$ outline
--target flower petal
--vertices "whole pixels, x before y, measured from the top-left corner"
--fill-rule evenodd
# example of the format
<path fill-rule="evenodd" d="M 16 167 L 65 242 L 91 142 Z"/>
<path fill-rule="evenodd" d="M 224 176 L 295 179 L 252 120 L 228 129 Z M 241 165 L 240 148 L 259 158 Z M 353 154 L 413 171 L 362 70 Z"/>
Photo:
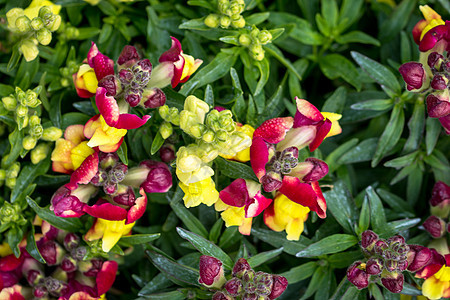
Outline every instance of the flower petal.
<path fill-rule="evenodd" d="M 280 224 L 279 225 L 276 221 L 275 214 L 274 205 L 273 201 L 269 206 L 269 207 L 264 210 L 264 223 L 271 229 L 278 232 L 282 231 L 286 228 Z"/>
<path fill-rule="evenodd" d="M 317 181 L 327 175 L 328 171 L 328 166 L 324 161 L 311 157 L 304 160 L 307 162 L 311 163 L 313 166 L 310 172 L 303 177 L 301 181 L 308 182 Z"/>
<path fill-rule="evenodd" d="M 85 139 L 83 132 L 84 128 L 84 125 L 78 124 L 76 125 L 71 125 L 67 127 L 64 133 L 64 139 L 71 141 L 74 145 L 78 145 L 79 143 Z"/>
<path fill-rule="evenodd" d="M 172 176 L 169 167 L 165 164 L 160 162 L 147 160 L 140 163 L 141 166 L 145 166 L 150 169 L 146 179 L 140 186 L 148 193 L 163 193 L 168 191 L 172 186 Z"/>
<path fill-rule="evenodd" d="M 299 179 L 295 177 L 288 176 L 284 176 L 281 188 L 279 190 L 281 193 L 291 200 L 301 205 L 309 208 L 317 213 L 319 217 L 324 218 L 325 213 L 322 207 L 318 202 L 319 200 L 317 195 L 310 184 L 305 183 L 301 183 Z"/>
<path fill-rule="evenodd" d="M 117 122 L 118 124 L 120 114 L 119 109 L 117 102 L 114 97 L 106 96 L 107 90 L 102 87 L 97 88 L 95 101 L 100 113 L 103 117 L 108 125 L 112 127 L 116 127 Z"/>
<path fill-rule="evenodd" d="M 296 113 L 294 119 L 293 127 L 295 128 L 303 126 L 312 125 L 319 121 L 323 120 L 324 118 L 323 116 L 317 108 L 308 101 L 303 99 L 298 99 L 300 98 L 296 97 L 297 112 Z"/>
<path fill-rule="evenodd" d="M 249 200 L 249 196 L 246 183 L 244 179 L 239 178 L 235 180 L 228 186 L 219 193 L 219 197 L 225 204 L 236 207 L 243 207 Z"/>
<path fill-rule="evenodd" d="M 274 144 L 278 143 L 284 139 L 287 131 L 293 126 L 293 121 L 292 117 L 285 117 L 283 118 L 275 118 L 267 120 L 260 125 L 255 131 L 253 135 L 255 137 L 259 137 L 263 138 L 266 142 Z"/>
<path fill-rule="evenodd" d="M 172 41 L 172 44 L 170 49 L 165 52 L 160 56 L 159 61 L 160 63 L 165 62 L 175 62 L 179 60 L 181 55 L 182 49 L 182 48 L 181 44 L 177 38 L 171 37 Z"/>
<path fill-rule="evenodd" d="M 86 89 L 80 88 L 78 82 L 77 73 L 74 73 L 72 76 L 75 88 L 76 88 L 76 91 L 79 97 L 84 98 L 89 98 L 95 95 L 95 94 L 90 92 Z"/>
<path fill-rule="evenodd" d="M 245 217 L 248 218 L 255 217 L 259 215 L 262 212 L 272 203 L 272 199 L 267 198 L 262 195 L 260 191 L 258 191 L 256 195 L 247 204 L 245 208 Z"/>
<path fill-rule="evenodd" d="M 269 157 L 269 150 L 267 145 L 263 138 L 259 137 L 254 137 L 250 149 L 250 153 L 251 165 L 254 172 L 258 179 L 260 179 L 266 174 L 265 165 L 267 164 Z"/>
<path fill-rule="evenodd" d="M 118 271 L 118 266 L 117 262 L 113 261 L 108 261 L 104 262 L 101 269 L 96 278 L 97 294 L 99 297 L 107 292 L 112 286 L 116 277 L 117 269 Z"/>
<path fill-rule="evenodd" d="M 439 121 L 444 128 L 446 132 L 447 135 L 450 135 L 450 113 L 449 115 L 442 117 L 439 118 Z"/>
<path fill-rule="evenodd" d="M 147 204 L 147 198 L 146 194 L 143 189 L 142 187 L 139 192 L 141 196 L 137 198 L 134 205 L 129 209 L 126 220 L 125 225 L 132 223 L 141 218 L 145 212 Z"/>
<path fill-rule="evenodd" d="M 239 232 L 243 235 L 250 235 L 251 231 L 252 223 L 252 218 L 245 218 L 243 221 L 242 225 L 239 226 Z"/>
<path fill-rule="evenodd" d="M 91 206 L 86 205 L 83 209 L 83 211 L 94 217 L 103 219 L 111 221 L 116 221 L 125 220 L 127 217 L 127 211 L 123 208 L 112 204 L 104 200 L 100 199 L 97 203 Z"/>
<path fill-rule="evenodd" d="M 317 181 L 313 181 L 315 182 L 311 182 L 312 189 L 314 190 L 317 196 L 317 203 L 319 208 L 318 215 L 321 218 L 325 218 L 326 216 L 326 210 L 327 206 L 326 201 L 323 195 L 320 187 Z"/>
<path fill-rule="evenodd" d="M 115 127 L 121 129 L 134 129 L 138 128 L 142 126 L 149 120 L 151 116 L 147 115 L 145 115 L 141 118 L 136 115 L 132 114 L 120 114 L 119 119 Z"/>
<path fill-rule="evenodd" d="M 80 166 L 80 167 L 73 172 L 70 179 L 70 181 L 68 184 L 64 185 L 71 190 L 77 189 L 78 184 L 88 184 L 91 180 L 96 174 L 98 170 L 98 165 L 99 161 L 97 152 L 96 152 L 86 158 Z"/>
<path fill-rule="evenodd" d="M 420 42 L 419 49 L 421 52 L 425 52 L 431 49 L 441 40 L 447 35 L 448 31 L 448 27 L 450 27 L 450 24 L 448 20 L 445 25 L 440 25 L 433 28 L 428 31 L 423 37 Z"/>
<path fill-rule="evenodd" d="M 319 126 L 318 124 L 317 129 L 316 135 L 314 139 L 309 146 L 311 152 L 312 151 L 313 151 L 319 147 L 319 146 L 325 138 L 330 131 L 332 124 L 331 120 L 326 119 L 323 121 L 319 122 Z"/>
<path fill-rule="evenodd" d="M 114 61 L 105 55 L 99 52 L 91 61 L 92 61 L 93 66 L 91 66 L 94 70 L 98 81 L 99 81 L 103 78 L 108 75 L 114 75 Z"/>

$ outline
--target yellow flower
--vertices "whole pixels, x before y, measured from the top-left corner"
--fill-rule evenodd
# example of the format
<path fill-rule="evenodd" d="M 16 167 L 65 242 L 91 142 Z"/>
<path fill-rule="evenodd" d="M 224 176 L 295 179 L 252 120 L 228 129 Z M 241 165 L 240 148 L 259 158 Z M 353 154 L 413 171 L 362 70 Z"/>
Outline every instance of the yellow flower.
<path fill-rule="evenodd" d="M 24 10 L 24 14 L 31 20 L 36 17 L 38 17 L 40 8 L 44 6 L 48 6 L 51 10 L 53 14 L 58 15 L 61 9 L 61 5 L 56 5 L 51 2 L 52 1 L 44 0 L 33 0 L 28 7 Z"/>
<path fill-rule="evenodd" d="M 120 146 L 122 142 L 122 138 L 126 135 L 127 131 L 126 129 L 120 129 L 107 125 L 102 115 L 97 115 L 90 119 L 86 124 L 84 128 L 84 133 L 86 137 L 91 138 L 87 144 L 88 146 L 93 148 L 98 146 L 100 151 L 105 152 L 113 152 L 117 150 Z"/>
<path fill-rule="evenodd" d="M 219 194 L 215 187 L 215 182 L 209 177 L 203 180 L 193 183 L 187 185 L 182 182 L 179 183 L 181 188 L 185 194 L 183 198 L 186 208 L 198 206 L 202 203 L 210 206 L 216 202 L 219 198 Z"/>
<path fill-rule="evenodd" d="M 250 235 L 252 224 L 252 218 L 245 218 L 245 206 L 241 207 L 237 207 L 231 206 L 226 204 L 219 198 L 215 204 L 215 211 L 222 211 L 221 216 L 225 223 L 226 227 L 233 226 L 239 226 L 239 232 L 244 235 Z"/>
<path fill-rule="evenodd" d="M 450 296 L 450 266 L 443 265 L 439 271 L 432 276 L 426 279 L 422 286 L 422 294 L 426 297 L 430 299 L 434 299 L 449 298 Z"/>
<path fill-rule="evenodd" d="M 339 121 L 342 117 L 342 115 L 341 114 L 326 112 L 321 112 L 324 118 L 329 119 L 332 123 L 331 129 L 330 130 L 326 136 L 326 138 L 329 137 L 340 134 L 342 131 L 342 129 L 339 124 L 338 119 Z"/>
<path fill-rule="evenodd" d="M 98 81 L 95 73 L 93 68 L 92 68 L 87 64 L 82 64 L 79 68 L 78 72 L 74 76 L 74 82 L 78 95 L 83 98 L 88 98 L 95 95 L 96 91 L 98 87 Z"/>
<path fill-rule="evenodd" d="M 128 235 L 131 231 L 132 227 L 134 226 L 135 222 L 125 225 L 126 220 L 116 221 L 110 221 L 105 219 L 97 218 L 94 224 L 88 232 L 86 233 L 85 238 L 87 241 L 91 241 L 95 240 L 102 239 L 102 251 L 106 252 L 110 251 L 119 240 L 123 236 Z"/>
<path fill-rule="evenodd" d="M 238 161 L 242 162 L 246 162 L 250 160 L 250 147 L 247 147 L 247 148 L 243 150 L 238 152 L 235 156 L 221 154 L 220 156 L 224 158 Z M 252 126 L 248 125 L 237 124 L 236 129 L 236 131 L 242 132 L 246 135 L 251 139 L 253 138 L 253 134 L 255 130 Z"/>
<path fill-rule="evenodd" d="M 178 150 L 177 154 L 176 165 L 176 174 L 180 181 L 187 185 L 198 182 L 211 177 L 214 173 L 213 169 L 206 164 L 202 158 L 198 156 L 196 152 L 200 152 L 196 145 L 190 145 L 187 147 L 182 147 Z M 207 153 L 206 154 L 201 156 L 205 159 L 209 159 Z"/>
<path fill-rule="evenodd" d="M 273 206 L 265 210 L 264 219 L 265 222 L 268 227 L 275 231 L 280 231 L 285 230 L 287 234 L 287 240 L 299 240 L 300 236 L 304 229 L 304 222 L 307 220 L 310 209 L 292 201 L 282 194 L 278 194 L 275 199 Z"/>

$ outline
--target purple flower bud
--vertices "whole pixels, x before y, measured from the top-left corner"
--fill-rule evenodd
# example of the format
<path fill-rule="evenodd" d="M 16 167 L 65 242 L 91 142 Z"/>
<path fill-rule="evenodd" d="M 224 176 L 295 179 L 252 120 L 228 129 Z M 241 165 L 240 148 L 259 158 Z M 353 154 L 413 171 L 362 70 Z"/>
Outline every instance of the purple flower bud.
<path fill-rule="evenodd" d="M 215 258 L 210 256 L 203 255 L 200 257 L 199 270 L 200 277 L 199 278 L 199 282 L 209 288 L 216 288 L 218 289 L 222 287 L 226 281 L 224 274 L 224 272 L 221 261 Z"/>
<path fill-rule="evenodd" d="M 120 54 L 117 62 L 119 66 L 121 66 L 126 63 L 126 65 L 122 67 L 128 67 L 134 65 L 136 61 L 140 59 L 140 57 L 135 47 L 130 45 L 126 45 Z"/>
<path fill-rule="evenodd" d="M 427 96 L 426 100 L 428 115 L 433 118 L 438 118 L 446 116 L 450 113 L 450 103 L 448 100 L 442 99 L 433 94 L 431 94 Z"/>
<path fill-rule="evenodd" d="M 285 290 L 287 288 L 288 282 L 286 278 L 282 276 L 278 275 L 273 275 L 272 277 L 273 283 L 271 291 L 271 294 L 269 295 L 269 299 L 275 299 L 282 295 L 282 294 Z"/>
<path fill-rule="evenodd" d="M 129 70 L 127 69 L 123 69 L 119 71 L 119 77 L 120 81 L 123 85 L 128 86 L 133 79 L 134 78 L 134 74 Z"/>
<path fill-rule="evenodd" d="M 108 177 L 111 182 L 116 183 L 122 182 L 124 178 L 128 171 L 128 167 L 125 164 L 121 163 L 117 163 L 113 168 L 112 167 L 108 173 Z"/>
<path fill-rule="evenodd" d="M 103 190 L 106 194 L 111 195 L 115 194 L 117 190 L 118 187 L 117 184 L 110 181 L 107 181 L 103 186 Z"/>
<path fill-rule="evenodd" d="M 437 52 L 433 52 L 429 54 L 427 61 L 429 67 L 433 70 L 439 71 L 441 67 L 441 63 L 442 63 L 444 59 L 443 55 Z"/>
<path fill-rule="evenodd" d="M 87 251 L 86 247 L 82 246 L 80 246 L 71 250 L 71 257 L 75 259 L 77 261 L 83 261 L 83 260 L 87 253 Z"/>
<path fill-rule="evenodd" d="M 34 286 L 33 291 L 33 296 L 37 298 L 44 298 L 48 296 L 48 292 L 46 287 L 42 285 L 37 285 L 39 286 Z"/>
<path fill-rule="evenodd" d="M 108 153 L 100 152 L 99 155 L 99 165 L 101 169 L 107 169 L 108 167 L 112 167 L 116 165 L 117 162 L 119 162 L 119 157 L 117 153 L 116 152 Z"/>
<path fill-rule="evenodd" d="M 406 260 L 405 260 L 398 262 L 397 270 L 398 269 L 400 271 L 404 271 L 406 270 L 408 266 L 408 261 Z"/>
<path fill-rule="evenodd" d="M 85 205 L 84 201 L 88 202 L 86 201 L 90 198 L 84 198 L 80 199 L 75 195 L 78 189 L 82 191 L 83 187 L 80 187 L 73 191 L 69 190 L 66 186 L 61 186 L 55 193 L 52 197 L 51 201 L 51 205 L 50 209 L 54 212 L 56 216 L 65 217 L 78 217 L 84 214 L 83 209 Z"/>
<path fill-rule="evenodd" d="M 396 270 L 398 265 L 397 261 L 393 259 L 386 259 L 384 263 L 385 268 L 390 272 L 392 272 Z"/>
<path fill-rule="evenodd" d="M 401 74 L 407 86 L 407 90 L 410 91 L 416 89 L 420 89 L 423 85 L 424 82 L 426 78 L 426 74 L 422 64 L 421 63 L 413 62 L 409 62 L 400 66 L 399 71 Z"/>
<path fill-rule="evenodd" d="M 273 281 L 273 276 L 270 274 L 259 271 L 259 272 L 256 273 L 255 284 L 256 282 L 256 293 L 260 296 L 266 296 L 270 295 L 272 291 Z"/>
<path fill-rule="evenodd" d="M 92 259 L 89 261 L 83 261 L 79 263 L 79 270 L 81 273 L 82 271 L 84 276 L 91 277 L 95 277 L 100 271 L 104 262 L 100 259 Z"/>
<path fill-rule="evenodd" d="M 268 171 L 260 180 L 263 187 L 266 192 L 271 192 L 277 190 L 281 187 L 282 183 L 282 178 L 280 173 L 278 172 L 272 171 Z"/>
<path fill-rule="evenodd" d="M 388 247 L 387 243 L 383 240 L 379 240 L 377 241 L 376 241 L 374 246 L 373 248 L 375 253 L 379 255 L 382 255 L 383 253 Z"/>
<path fill-rule="evenodd" d="M 140 166 L 148 168 L 149 172 L 146 179 L 140 186 L 148 193 L 152 193 L 156 192 L 160 193 L 163 192 L 167 192 L 171 188 L 172 184 L 172 175 L 167 165 L 163 163 L 154 161 L 147 160 L 142 162 L 141 162 Z"/>
<path fill-rule="evenodd" d="M 217 292 L 213 295 L 212 300 L 234 300 L 233 298 L 228 295 L 227 295 L 224 293 L 219 291 Z"/>
<path fill-rule="evenodd" d="M 57 297 L 61 296 L 61 294 L 63 294 L 68 287 L 67 284 L 61 281 L 51 277 L 48 277 L 44 279 L 44 284 L 46 288 L 50 294 Z"/>
<path fill-rule="evenodd" d="M 63 271 L 68 272 L 73 272 L 77 270 L 76 260 L 71 257 L 67 255 L 63 257 L 63 259 L 60 266 Z"/>
<path fill-rule="evenodd" d="M 131 107 L 135 107 L 136 106 L 140 103 L 142 96 L 142 91 L 138 89 L 131 89 L 126 92 L 125 99 Z"/>
<path fill-rule="evenodd" d="M 38 247 L 40 253 L 46 262 L 47 265 L 50 266 L 59 265 L 61 262 L 64 256 L 65 252 L 60 245 L 53 241 L 48 241 L 39 246 Z"/>
<path fill-rule="evenodd" d="M 449 81 L 446 76 L 438 74 L 436 74 L 433 78 L 431 82 L 431 87 L 436 90 L 445 90 L 447 87 L 448 81 Z"/>
<path fill-rule="evenodd" d="M 32 258 L 26 258 L 23 263 L 22 266 L 22 273 L 27 280 L 29 284 L 33 286 L 34 285 L 38 284 L 40 280 L 44 278 L 44 270 L 43 265 L 39 263 L 39 262 Z"/>
<path fill-rule="evenodd" d="M 118 195 L 113 197 L 113 201 L 118 204 L 128 206 L 132 206 L 135 204 L 135 200 L 136 200 L 135 194 L 132 188 L 128 186 L 124 192 L 121 192 L 119 188 L 119 193 Z"/>
<path fill-rule="evenodd" d="M 142 59 L 144 60 L 140 60 L 137 64 L 137 66 L 138 66 L 144 71 L 151 72 L 152 68 L 152 65 L 149 59 Z"/>
<path fill-rule="evenodd" d="M 383 266 L 379 259 L 375 259 L 371 258 L 373 259 L 369 259 L 366 264 L 366 273 L 370 275 L 377 275 L 381 273 Z"/>
<path fill-rule="evenodd" d="M 252 269 L 245 274 L 243 279 L 245 284 L 244 289 L 247 294 L 252 294 L 256 293 L 257 287 L 256 283 L 252 280 L 245 280 L 246 275 L 251 272 L 254 272 Z"/>
<path fill-rule="evenodd" d="M 145 91 L 143 95 L 144 101 L 144 107 L 147 108 L 156 108 L 164 105 L 166 101 L 166 96 L 162 90 L 158 88 L 153 88 L 149 91 Z"/>
<path fill-rule="evenodd" d="M 311 157 L 304 160 L 313 164 L 313 167 L 309 173 L 305 175 L 302 179 L 303 182 L 310 182 L 317 181 L 325 176 L 328 172 L 328 166 L 324 161 Z"/>
<path fill-rule="evenodd" d="M 226 283 L 224 287 L 229 294 L 234 297 L 236 297 L 240 295 L 243 290 L 243 285 L 241 280 L 237 278 L 233 278 L 226 282 Z"/>
<path fill-rule="evenodd" d="M 405 244 L 405 240 L 402 236 L 398 235 L 397 235 L 390 237 L 387 241 L 387 243 L 391 246 L 395 244 Z"/>
<path fill-rule="evenodd" d="M 369 281 L 368 283 L 369 276 L 364 270 L 360 269 L 362 263 L 359 261 L 357 261 L 350 266 L 347 271 L 347 279 L 354 285 L 359 289 L 362 289 L 367 287 L 369 283 Z"/>
<path fill-rule="evenodd" d="M 426 221 L 423 224 L 424 228 L 428 231 L 433 238 L 439 238 L 443 236 L 445 232 L 445 228 L 446 224 L 445 221 L 440 218 L 436 216 L 432 215 L 433 216 L 428 217 Z"/>
<path fill-rule="evenodd" d="M 104 185 L 108 178 L 107 172 L 105 170 L 101 169 L 99 169 L 95 176 L 91 179 L 90 183 L 96 186 L 100 186 Z"/>
<path fill-rule="evenodd" d="M 242 278 L 244 274 L 245 273 L 249 270 L 251 270 L 251 268 L 246 259 L 242 258 L 240 258 L 235 264 L 233 268 L 232 273 L 233 277 Z"/>
<path fill-rule="evenodd" d="M 361 247 L 366 250 L 369 251 L 371 251 L 375 244 L 378 240 L 378 235 L 372 231 L 371 230 L 367 230 L 363 232 L 361 236 Z"/>
<path fill-rule="evenodd" d="M 443 208 L 446 206 L 450 204 L 450 186 L 441 181 L 438 181 L 434 186 L 432 192 L 432 197 L 430 200 L 430 204 L 433 206 L 440 206 L 438 207 Z"/>
<path fill-rule="evenodd" d="M 114 76 L 116 75 L 107 75 L 98 82 L 98 87 L 102 87 L 106 89 L 106 95 L 109 96 L 114 96 L 119 93 L 121 92 L 121 84 L 119 80 Z"/>
<path fill-rule="evenodd" d="M 389 273 L 391 274 L 387 274 L 384 278 L 382 275 L 381 282 L 386 289 L 393 293 L 399 293 L 402 291 L 403 287 L 404 277 L 402 273 Z"/>
<path fill-rule="evenodd" d="M 163 162 L 168 163 L 176 159 L 175 149 L 173 145 L 169 144 L 166 144 L 161 147 L 159 151 L 160 157 Z"/>
<path fill-rule="evenodd" d="M 257 294 L 253 293 L 245 293 L 243 297 L 242 296 L 242 300 L 257 300 L 259 298 Z"/>
<path fill-rule="evenodd" d="M 64 238 L 64 239 L 63 243 L 66 250 L 70 251 L 75 248 L 80 244 L 80 239 L 77 234 L 72 233 L 68 233 Z"/>

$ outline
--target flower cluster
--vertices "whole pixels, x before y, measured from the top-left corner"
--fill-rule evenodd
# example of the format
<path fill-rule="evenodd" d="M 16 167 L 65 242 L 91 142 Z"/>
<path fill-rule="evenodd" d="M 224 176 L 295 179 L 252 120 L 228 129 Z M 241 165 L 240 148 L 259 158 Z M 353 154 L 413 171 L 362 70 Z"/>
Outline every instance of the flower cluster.
<path fill-rule="evenodd" d="M 19 44 L 19 51 L 23 54 L 26 61 L 31 61 L 35 59 L 39 52 L 37 44 L 48 45 L 52 39 L 52 32 L 55 32 L 61 26 L 61 17 L 59 14 L 61 7 L 60 5 L 53 5 L 51 1 L 33 0 L 27 9 L 15 8 L 8 11 L 6 15 L 8 23 L 8 29 L 15 33 L 19 34 L 21 37 Z"/>
<path fill-rule="evenodd" d="M 251 30 L 247 30 L 247 32 L 243 33 L 239 36 L 238 41 L 241 46 L 247 47 L 252 58 L 258 61 L 263 60 L 265 56 L 265 52 L 262 46 L 267 44 L 272 41 L 272 33 L 268 30 L 261 30 L 254 26 Z"/>
<path fill-rule="evenodd" d="M 232 270 L 232 276 L 228 281 L 225 277 L 222 262 L 214 257 L 204 255 L 200 257 L 200 275 L 199 282 L 210 289 L 217 290 L 212 299 L 217 300 L 250 299 L 275 299 L 279 297 L 287 287 L 288 283 L 285 277 L 271 274 L 259 271 L 255 272 L 250 266 L 246 259 L 242 258 L 238 259 Z"/>
<path fill-rule="evenodd" d="M 106 261 L 100 258 L 86 259 L 87 249 L 83 244 L 79 236 L 56 228 L 40 219 L 42 234 L 36 236 L 36 245 L 46 264 L 40 263 L 25 250 L 26 244 L 24 240 L 21 245 L 21 255 L 17 258 L 12 254 L 0 258 L 0 272 L 1 284 L 0 299 L 59 299 L 64 300 L 73 299 L 98 299 L 107 292 L 114 282 L 118 267 L 116 261 Z"/>
<path fill-rule="evenodd" d="M 448 219 L 450 211 L 450 187 L 442 181 L 438 181 L 435 185 L 432 192 L 432 197 L 430 200 L 431 207 L 431 211 L 432 215 L 426 219 L 426 220 L 423 224 L 423 226 L 433 238 L 438 239 L 444 237 L 446 231 L 450 233 L 450 222 L 448 222 Z"/>
<path fill-rule="evenodd" d="M 246 22 L 241 14 L 245 8 L 245 4 L 244 0 L 218 0 L 217 3 L 217 13 L 210 14 L 206 17 L 204 21 L 205 25 L 211 28 L 215 28 L 219 26 L 222 28 L 227 28 L 231 26 L 234 28 L 243 28 Z"/>
<path fill-rule="evenodd" d="M 408 62 L 400 66 L 399 70 L 404 80 L 409 91 L 424 93 L 428 93 L 426 101 L 429 118 L 438 118 L 448 135 L 450 132 L 450 96 L 449 92 L 450 70 L 450 62 L 449 58 L 450 44 L 450 22 L 442 20 L 441 16 L 428 6 L 419 6 L 425 18 L 419 21 L 415 26 L 413 30 L 413 35 L 415 42 L 419 45 L 420 55 L 420 62 Z"/>
<path fill-rule="evenodd" d="M 434 249 L 430 249 L 419 245 L 407 245 L 403 237 L 399 235 L 394 236 L 386 240 L 380 238 L 373 231 L 367 230 L 362 233 L 360 246 L 366 258 L 364 262 L 358 261 L 354 262 L 347 270 L 347 279 L 359 289 L 366 288 L 371 283 L 380 283 L 393 293 L 400 293 L 403 288 L 404 278 L 403 271 L 407 271 L 416 273 L 416 277 L 427 278 L 435 274 L 445 265 L 445 258 Z M 424 290 L 424 296 L 428 291 Z"/>

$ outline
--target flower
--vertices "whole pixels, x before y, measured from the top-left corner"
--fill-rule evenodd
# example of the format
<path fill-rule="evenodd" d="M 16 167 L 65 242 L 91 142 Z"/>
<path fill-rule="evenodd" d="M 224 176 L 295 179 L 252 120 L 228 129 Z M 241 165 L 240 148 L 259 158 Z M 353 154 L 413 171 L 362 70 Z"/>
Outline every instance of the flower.
<path fill-rule="evenodd" d="M 10 287 L 7 287 L 0 290 L 0 299 L 4 299 L 21 300 L 29 299 L 32 297 L 32 293 L 30 288 L 25 288 L 17 284 Z"/>
<path fill-rule="evenodd" d="M 449 298 L 450 296 L 450 253 L 445 256 L 445 263 L 441 266 L 439 270 L 432 275 L 426 277 L 425 281 L 422 286 L 422 291 L 423 295 L 430 299 L 434 299 Z"/>
<path fill-rule="evenodd" d="M 269 206 L 272 200 L 265 197 L 261 194 L 260 188 L 260 184 L 252 181 L 239 178 L 233 181 L 231 184 L 221 191 L 219 195 L 220 199 L 216 203 L 214 208 L 218 211 L 222 211 L 221 216 L 227 227 L 232 226 L 239 226 L 239 230 L 241 234 L 248 235 L 250 234 L 252 223 L 252 218 L 257 216 Z"/>
<path fill-rule="evenodd" d="M 24 14 L 31 20 L 39 15 L 39 11 L 42 7 L 46 6 L 50 8 L 52 13 L 56 15 L 59 14 L 59 13 L 61 9 L 61 5 L 56 5 L 51 2 L 52 1 L 44 0 L 33 0 L 30 4 L 25 10 L 24 8 Z"/>
<path fill-rule="evenodd" d="M 78 72 L 73 75 L 74 84 L 77 92 L 78 96 L 82 98 L 89 98 L 95 95 L 98 85 L 98 80 L 95 74 L 95 70 L 88 65 L 90 64 L 82 64 L 79 68 Z"/>
<path fill-rule="evenodd" d="M 307 220 L 310 209 L 292 201 L 282 194 L 280 192 L 275 198 L 273 203 L 264 211 L 264 223 L 270 228 L 275 231 L 279 231 L 286 230 L 288 240 L 299 240 L 301 234 L 304 228 L 304 222 Z"/>
<path fill-rule="evenodd" d="M 37 40 L 33 38 L 29 38 L 29 39 L 22 40 L 20 43 L 19 50 L 23 55 L 26 61 L 28 62 L 33 60 L 38 56 L 39 52 L 37 45 L 38 44 Z"/>
<path fill-rule="evenodd" d="M 102 250 L 105 252 L 109 252 L 119 240 L 122 236 L 127 235 L 131 232 L 131 230 L 135 223 L 125 224 L 125 220 L 116 221 L 112 221 L 100 218 L 97 218 L 90 230 L 86 233 L 85 238 L 87 241 L 91 241 L 95 240 L 102 239 Z"/>
<path fill-rule="evenodd" d="M 403 64 L 399 67 L 399 71 L 401 74 L 406 84 L 408 91 L 418 91 L 424 88 L 428 87 L 427 79 L 429 83 L 429 78 L 426 73 L 421 63 L 413 62 L 408 62 Z"/>
<path fill-rule="evenodd" d="M 84 134 L 89 140 L 87 144 L 90 148 L 98 147 L 99 150 L 103 152 L 114 152 L 118 150 L 122 143 L 124 137 L 127 132 L 127 129 L 121 129 L 109 126 L 102 115 L 98 114 L 89 120 L 84 127 Z"/>
<path fill-rule="evenodd" d="M 450 210 L 450 186 L 439 180 L 434 186 L 432 192 L 432 196 L 430 200 L 432 214 L 438 216 L 442 218 L 446 218 L 449 214 Z"/>
<path fill-rule="evenodd" d="M 211 153 L 206 153 L 201 157 L 198 156 L 197 152 L 199 152 L 199 147 L 195 145 L 190 145 L 186 147 L 180 147 L 176 155 L 176 174 L 180 181 L 186 185 L 200 181 L 201 181 L 214 175 L 214 171 L 203 161 L 207 159 L 208 163 L 211 156 L 214 159 L 217 155 L 217 151 L 212 150 Z"/>
<path fill-rule="evenodd" d="M 236 153 L 236 155 L 230 155 L 220 154 L 220 156 L 227 159 L 234 160 L 242 162 L 246 162 L 250 160 L 250 147 L 247 148 Z M 255 130 L 253 127 L 247 124 L 243 125 L 237 122 L 236 131 L 242 132 L 248 136 L 248 137 L 253 138 L 253 134 Z"/>
<path fill-rule="evenodd" d="M 187 185 L 182 182 L 178 183 L 185 194 L 183 198 L 186 208 L 198 206 L 202 203 L 210 206 L 216 203 L 219 198 L 219 194 L 215 187 L 215 184 L 211 177 L 207 177 L 207 178 L 197 182 L 191 183 Z"/>
<path fill-rule="evenodd" d="M 413 36 L 415 41 L 419 46 L 419 50 L 423 52 L 427 51 L 433 48 L 438 41 L 441 40 L 446 33 L 445 23 L 442 19 L 440 15 L 435 12 L 432 8 L 427 5 L 423 6 L 418 6 L 425 18 L 419 21 L 414 27 L 412 31 Z"/>
<path fill-rule="evenodd" d="M 94 150 L 88 146 L 83 133 L 84 125 L 72 125 L 67 127 L 64 133 L 64 137 L 57 140 L 55 144 L 55 148 L 51 156 L 53 171 L 69 174 L 76 170 L 88 156 L 94 153 Z"/>
<path fill-rule="evenodd" d="M 213 257 L 205 255 L 201 255 L 199 263 L 199 282 L 209 288 L 219 289 L 225 284 L 226 280 L 223 269 L 221 261 Z"/>
<path fill-rule="evenodd" d="M 424 223 L 423 222 L 423 226 L 433 238 L 439 238 L 443 236 L 446 230 L 446 222 L 442 219 L 436 216 L 432 215 L 433 216 L 428 217 Z"/>

